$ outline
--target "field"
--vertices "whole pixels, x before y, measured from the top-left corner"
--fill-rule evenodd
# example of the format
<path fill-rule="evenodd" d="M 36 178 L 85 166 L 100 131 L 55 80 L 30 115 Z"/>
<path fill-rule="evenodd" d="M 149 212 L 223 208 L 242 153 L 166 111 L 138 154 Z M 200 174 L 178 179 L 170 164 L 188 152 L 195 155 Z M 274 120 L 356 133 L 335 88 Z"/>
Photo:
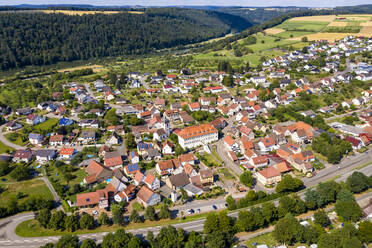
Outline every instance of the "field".
<path fill-rule="evenodd" d="M 1 197 L 0 206 L 6 206 L 6 205 L 10 199 L 16 199 L 17 193 L 21 192 L 26 195 L 25 196 L 24 198 L 20 199 L 17 200 L 18 204 L 23 202 L 28 198 L 32 196 L 40 196 L 44 199 L 48 199 L 52 200 L 54 198 L 53 197 L 49 189 L 46 185 L 43 180 L 39 179 L 33 179 L 31 180 L 23 181 L 19 182 L 9 181 L 0 183 L 0 186 L 6 190 L 2 194 L 1 192 Z"/>
<path fill-rule="evenodd" d="M 347 26 L 348 23 L 347 22 L 335 21 L 333 22 L 332 22 L 327 26 L 334 27 L 343 27 Z"/>
<path fill-rule="evenodd" d="M 86 11 L 68 10 L 42 10 L 42 12 L 49 14 L 59 14 L 59 13 L 67 15 L 80 15 L 97 14 L 114 14 L 121 13 L 118 11 Z M 134 12 L 136 13 L 141 13 L 139 12 Z M 131 11 L 133 12 L 135 11 Z"/>
<path fill-rule="evenodd" d="M 291 19 L 277 26 L 276 28 L 280 28 L 284 29 L 288 31 L 305 31 L 318 32 L 325 28 L 329 23 L 330 22 L 320 21 L 297 21 L 293 21 L 293 19 Z"/>
<path fill-rule="evenodd" d="M 275 35 L 286 31 L 284 29 L 276 28 L 268 28 L 270 29 L 266 29 L 265 32 L 270 35 Z"/>
<path fill-rule="evenodd" d="M 66 68 L 58 70 L 58 72 L 70 72 L 78 70 L 88 69 L 92 69 L 94 73 L 95 72 L 99 72 L 103 70 L 104 69 L 102 65 L 89 65 L 85 66 L 79 66 L 68 68 Z"/>
<path fill-rule="evenodd" d="M 310 22 L 331 22 L 337 17 L 334 15 L 325 15 L 321 16 L 310 16 L 296 17 L 289 20 L 291 22 L 305 21 Z"/>

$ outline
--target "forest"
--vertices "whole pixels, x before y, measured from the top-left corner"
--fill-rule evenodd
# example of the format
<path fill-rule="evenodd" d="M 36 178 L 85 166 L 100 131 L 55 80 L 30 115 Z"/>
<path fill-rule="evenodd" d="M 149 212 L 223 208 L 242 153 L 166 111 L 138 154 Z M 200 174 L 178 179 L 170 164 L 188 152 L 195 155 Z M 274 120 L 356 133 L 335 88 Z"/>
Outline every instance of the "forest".
<path fill-rule="evenodd" d="M 251 26 L 250 22 L 240 17 L 224 13 L 206 10 L 196 10 L 176 8 L 149 8 L 142 14 L 132 14 L 124 12 L 108 15 L 103 14 L 81 15 L 48 14 L 37 12 L 0 12 L 0 69 L 5 70 L 32 65 L 46 65 L 64 61 L 85 60 L 93 58 L 143 54 L 159 49 L 179 46 L 194 43 L 221 36 L 231 32 L 239 32 Z"/>

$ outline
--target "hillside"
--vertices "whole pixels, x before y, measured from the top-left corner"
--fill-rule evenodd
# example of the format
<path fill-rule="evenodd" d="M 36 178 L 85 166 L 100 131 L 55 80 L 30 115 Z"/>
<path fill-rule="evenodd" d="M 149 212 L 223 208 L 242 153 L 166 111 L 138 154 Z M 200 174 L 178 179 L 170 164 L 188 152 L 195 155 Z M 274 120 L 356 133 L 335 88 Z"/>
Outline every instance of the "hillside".
<path fill-rule="evenodd" d="M 195 10 L 175 8 L 154 8 L 145 10 L 141 14 L 136 13 L 122 12 L 115 14 L 68 15 L 61 13 L 23 12 L 0 12 L 0 68 L 4 70 L 32 65 L 45 65 L 63 61 L 85 60 L 93 58 L 137 54 L 144 54 L 159 49 L 185 45 L 206 40 L 212 38 L 222 36 L 228 33 L 244 30 L 252 24 L 246 20 L 230 14 L 205 10 Z"/>

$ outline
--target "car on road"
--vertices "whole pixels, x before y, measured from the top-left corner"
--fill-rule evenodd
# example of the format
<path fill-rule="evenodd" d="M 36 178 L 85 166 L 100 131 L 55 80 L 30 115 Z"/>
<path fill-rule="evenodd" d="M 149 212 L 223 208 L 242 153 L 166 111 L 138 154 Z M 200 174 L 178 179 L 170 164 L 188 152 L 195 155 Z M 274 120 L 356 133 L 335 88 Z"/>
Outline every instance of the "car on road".
<path fill-rule="evenodd" d="M 190 209 L 187 211 L 191 214 L 192 214 L 196 212 L 192 209 Z"/>
<path fill-rule="evenodd" d="M 98 215 L 98 211 L 97 210 L 93 210 L 92 213 L 94 215 Z"/>
<path fill-rule="evenodd" d="M 216 210 L 217 210 L 217 206 L 216 205 L 212 205 L 213 209 Z"/>
<path fill-rule="evenodd" d="M 200 214 L 201 211 L 199 207 L 197 210 Z"/>

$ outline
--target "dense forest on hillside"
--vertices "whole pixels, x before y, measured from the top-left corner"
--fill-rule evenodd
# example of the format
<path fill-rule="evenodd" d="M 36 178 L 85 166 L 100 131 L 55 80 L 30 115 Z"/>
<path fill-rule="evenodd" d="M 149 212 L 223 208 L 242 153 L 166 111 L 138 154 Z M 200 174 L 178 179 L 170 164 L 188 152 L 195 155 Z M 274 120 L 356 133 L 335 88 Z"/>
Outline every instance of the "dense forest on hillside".
<path fill-rule="evenodd" d="M 202 41 L 214 37 L 218 37 L 231 32 L 243 30 L 252 25 L 243 18 L 224 13 L 212 11 L 174 8 L 154 8 L 148 9 L 142 14 L 132 14 L 123 12 L 118 14 L 109 14 L 74 15 L 33 13 L 12 13 L 4 12 L 0 13 L 0 68 L 4 70 L 23 67 L 29 65 L 42 65 L 51 64 L 61 61 L 83 60 L 108 56 L 115 56 L 135 54 L 143 54 L 158 49 L 173 47 Z"/>

